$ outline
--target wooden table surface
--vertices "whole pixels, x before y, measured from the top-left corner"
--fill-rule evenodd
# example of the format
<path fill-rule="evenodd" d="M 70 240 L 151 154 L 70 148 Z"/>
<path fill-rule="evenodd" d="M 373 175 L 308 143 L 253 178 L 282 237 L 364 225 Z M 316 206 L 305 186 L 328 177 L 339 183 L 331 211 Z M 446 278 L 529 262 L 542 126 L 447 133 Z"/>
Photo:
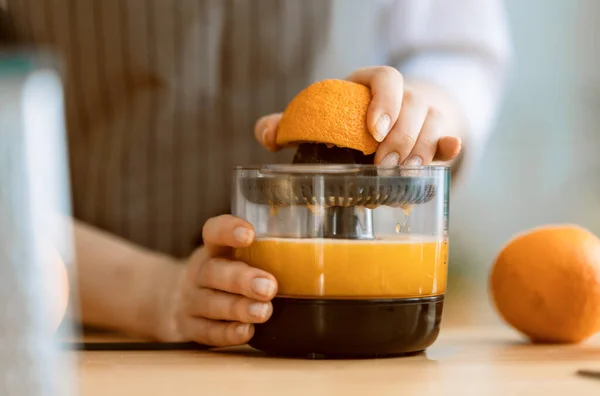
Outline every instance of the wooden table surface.
<path fill-rule="evenodd" d="M 345 360 L 341 361 L 278 359 L 265 356 L 246 347 L 214 351 L 94 351 L 78 352 L 80 394 L 85 396 L 176 395 L 343 395 L 481 395 L 600 395 L 600 379 L 588 378 L 575 374 L 580 369 L 600 370 L 600 336 L 580 345 L 530 345 L 509 329 L 494 327 L 452 327 L 443 329 L 439 339 L 424 355 L 410 357 L 368 360 Z"/>
<path fill-rule="evenodd" d="M 437 342 L 422 355 L 409 357 L 367 360 L 307 360 L 270 358 L 246 347 L 212 351 L 94 351 L 78 352 L 79 366 L 79 394 L 83 396 L 228 395 L 367 395 L 371 396 L 394 395 L 442 396 L 451 395 L 561 395 L 574 396 L 589 395 L 600 396 L 600 380 L 577 375 L 578 370 L 600 370 L 600 335 L 578 345 L 531 345 L 515 332 L 499 322 L 498 317 L 487 301 L 485 285 L 482 281 L 460 281 L 454 282 L 455 293 L 449 293 L 445 309 L 442 330 Z M 109 336 L 87 336 L 88 341 L 111 341 L 116 339 Z"/>

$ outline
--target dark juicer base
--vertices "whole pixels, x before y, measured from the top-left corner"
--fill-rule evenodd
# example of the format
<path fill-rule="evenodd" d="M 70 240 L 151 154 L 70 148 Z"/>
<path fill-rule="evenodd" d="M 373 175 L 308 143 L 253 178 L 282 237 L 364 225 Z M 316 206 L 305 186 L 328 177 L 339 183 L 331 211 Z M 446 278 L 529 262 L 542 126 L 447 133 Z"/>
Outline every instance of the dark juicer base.
<path fill-rule="evenodd" d="M 277 298 L 273 300 L 273 315 L 266 323 L 255 325 L 255 334 L 248 345 L 252 347 L 272 355 L 317 359 L 393 357 L 421 352 L 433 344 L 439 334 L 444 296 L 422 298 L 378 300 L 317 300 L 309 299 Z"/>
<path fill-rule="evenodd" d="M 278 297 L 273 300 L 273 314 L 266 323 L 255 325 L 255 334 L 249 343 L 251 347 L 273 355 L 306 358 L 365 358 L 398 356 L 422 352 L 436 340 L 440 329 L 444 296 L 420 298 L 355 300 L 302 299 Z M 397 185 L 389 185 L 382 179 L 378 186 L 353 186 L 363 194 L 372 191 L 365 199 L 376 204 L 421 203 L 432 199 L 435 192 L 427 181 L 407 181 Z M 325 144 L 300 144 L 293 160 L 293 164 L 373 164 L 374 155 L 365 155 L 359 151 L 336 147 L 328 148 Z M 326 226 L 324 230 L 328 238 L 363 239 L 372 237 L 368 229 L 357 232 L 352 207 L 341 206 L 329 208 L 330 220 L 336 224 Z M 252 200 L 261 201 L 262 192 L 269 190 L 269 196 L 264 198 L 277 205 L 279 201 L 310 201 L 310 185 L 291 197 L 286 194 L 275 194 L 279 187 L 272 185 L 259 192 L 247 190 L 248 195 L 254 195 Z M 332 186 L 326 190 L 343 195 L 351 194 L 356 202 L 360 195 L 350 188 Z M 381 191 L 392 191 L 387 199 Z M 371 196 L 378 196 L 382 202 L 375 202 Z M 280 202 L 284 205 L 292 202 Z"/>

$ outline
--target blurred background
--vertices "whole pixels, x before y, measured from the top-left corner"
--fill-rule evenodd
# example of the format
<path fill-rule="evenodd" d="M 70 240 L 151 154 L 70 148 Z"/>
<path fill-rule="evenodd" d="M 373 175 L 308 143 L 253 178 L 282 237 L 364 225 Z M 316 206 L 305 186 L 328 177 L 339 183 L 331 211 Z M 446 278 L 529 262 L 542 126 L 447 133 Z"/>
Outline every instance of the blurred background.
<path fill-rule="evenodd" d="M 597 154 L 600 144 L 600 77 L 597 71 L 600 54 L 600 45 L 596 39 L 600 30 L 600 2 L 593 0 L 505 0 L 511 29 L 514 63 L 499 118 L 480 165 L 472 179 L 453 195 L 451 217 L 451 273 L 449 294 L 460 300 L 478 301 L 478 312 L 461 312 L 459 316 L 468 315 L 469 321 L 475 324 L 497 323 L 497 317 L 491 310 L 486 291 L 488 271 L 498 251 L 517 232 L 543 224 L 555 222 L 580 224 L 596 234 L 600 233 L 600 158 Z M 460 304 L 452 303 L 453 311 L 460 311 Z"/>

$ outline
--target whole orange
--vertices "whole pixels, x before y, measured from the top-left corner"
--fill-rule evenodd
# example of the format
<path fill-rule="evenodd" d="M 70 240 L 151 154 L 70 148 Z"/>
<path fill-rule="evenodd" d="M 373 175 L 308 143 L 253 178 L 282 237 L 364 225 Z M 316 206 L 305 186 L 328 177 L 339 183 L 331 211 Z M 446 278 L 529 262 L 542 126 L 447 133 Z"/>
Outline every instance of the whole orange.
<path fill-rule="evenodd" d="M 536 228 L 518 235 L 508 242 L 496 258 L 491 271 L 489 283 L 489 291 L 495 307 L 503 319 L 534 342 L 557 343 L 578 343 L 600 331 L 600 239 L 582 227 L 571 225 L 550 225 Z"/>
<path fill-rule="evenodd" d="M 361 151 L 366 155 L 374 153 L 379 144 L 369 132 L 367 125 L 367 113 L 372 97 L 370 89 L 363 85 L 343 80 L 324 80 L 312 84 L 300 92 L 287 106 L 278 125 L 277 138 L 277 144 L 281 146 L 292 144 L 308 142 L 318 142 Z"/>

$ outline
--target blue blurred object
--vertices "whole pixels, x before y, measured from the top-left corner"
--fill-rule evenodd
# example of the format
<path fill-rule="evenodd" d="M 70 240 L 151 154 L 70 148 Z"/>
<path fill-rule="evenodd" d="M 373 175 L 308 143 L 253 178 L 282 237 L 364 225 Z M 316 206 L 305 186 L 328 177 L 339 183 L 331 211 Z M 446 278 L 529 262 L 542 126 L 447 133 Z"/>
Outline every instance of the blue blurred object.
<path fill-rule="evenodd" d="M 56 321 L 53 313 L 64 290 L 60 290 L 60 285 L 52 281 L 52 250 L 59 253 L 64 263 L 72 263 L 70 223 L 66 220 L 70 214 L 63 104 L 62 84 L 59 74 L 52 65 L 52 57 L 38 53 L 0 53 L 0 305 L 0 395 L 54 395 L 67 396 L 74 394 L 73 365 L 67 353 L 62 351 L 58 335 L 50 324 Z"/>

